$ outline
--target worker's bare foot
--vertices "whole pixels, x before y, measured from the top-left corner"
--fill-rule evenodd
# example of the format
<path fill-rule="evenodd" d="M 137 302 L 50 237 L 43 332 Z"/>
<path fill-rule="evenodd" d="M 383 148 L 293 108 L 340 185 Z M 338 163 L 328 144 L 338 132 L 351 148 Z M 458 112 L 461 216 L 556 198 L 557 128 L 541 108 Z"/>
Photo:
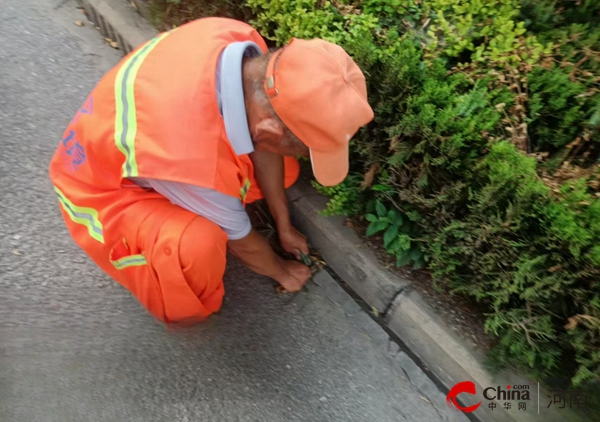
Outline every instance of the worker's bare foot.
<path fill-rule="evenodd" d="M 299 262 L 291 260 L 287 260 L 283 262 L 284 271 L 281 277 L 277 280 L 286 291 L 291 292 L 296 292 L 301 290 L 304 285 L 312 275 L 309 267 Z"/>

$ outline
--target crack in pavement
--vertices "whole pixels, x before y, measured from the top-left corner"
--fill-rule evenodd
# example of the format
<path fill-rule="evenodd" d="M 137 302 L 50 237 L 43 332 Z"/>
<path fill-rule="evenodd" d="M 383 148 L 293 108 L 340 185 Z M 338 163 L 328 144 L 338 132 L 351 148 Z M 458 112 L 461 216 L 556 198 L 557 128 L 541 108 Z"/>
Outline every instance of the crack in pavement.
<path fill-rule="evenodd" d="M 392 299 L 381 314 L 381 318 L 385 320 L 389 312 L 396 302 L 397 298 L 404 294 L 407 290 L 409 286 L 402 286 L 394 295 Z"/>

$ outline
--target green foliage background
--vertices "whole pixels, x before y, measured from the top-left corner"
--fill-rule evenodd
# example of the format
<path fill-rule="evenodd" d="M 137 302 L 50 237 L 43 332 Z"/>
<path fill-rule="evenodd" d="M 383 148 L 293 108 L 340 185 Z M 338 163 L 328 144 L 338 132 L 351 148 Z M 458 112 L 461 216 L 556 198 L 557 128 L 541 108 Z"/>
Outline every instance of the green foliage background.
<path fill-rule="evenodd" d="M 375 120 L 355 137 L 352 144 L 352 176 L 336 189 L 318 188 L 333 197 L 326 212 L 357 216 L 370 222 L 368 235 L 380 235 L 384 247 L 403 265 L 425 266 L 432 272 L 435 282 L 478 302 L 486 310 L 485 328 L 499 340 L 490 356 L 497 365 L 516 365 L 542 380 L 564 374 L 576 386 L 600 381 L 600 199 L 598 173 L 600 130 L 600 3 L 596 0 L 331 0 L 248 0 L 232 2 L 257 29 L 277 45 L 283 45 L 291 38 L 323 38 L 343 46 L 355 58 L 367 76 L 370 103 L 375 111 Z"/>

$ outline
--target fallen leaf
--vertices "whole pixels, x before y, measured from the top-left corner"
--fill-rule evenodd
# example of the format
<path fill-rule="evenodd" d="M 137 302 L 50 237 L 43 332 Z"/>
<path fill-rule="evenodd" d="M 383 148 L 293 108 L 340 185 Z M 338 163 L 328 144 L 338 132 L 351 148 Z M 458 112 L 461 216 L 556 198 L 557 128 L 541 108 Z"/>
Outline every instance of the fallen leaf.
<path fill-rule="evenodd" d="M 84 26 L 84 23 L 80 20 L 78 20 L 73 23 L 77 26 L 82 27 Z"/>
<path fill-rule="evenodd" d="M 575 98 L 579 98 L 591 96 L 595 95 L 595 91 L 591 90 L 593 91 L 588 91 L 588 92 L 577 95 Z"/>
<path fill-rule="evenodd" d="M 372 313 L 377 317 L 379 316 L 379 312 L 378 311 L 373 305 L 371 308 Z"/>
<path fill-rule="evenodd" d="M 551 58 L 547 58 L 543 60 L 542 65 L 543 68 L 549 70 L 547 69 L 551 69 L 553 66 L 553 59 Z"/>
<path fill-rule="evenodd" d="M 576 317 L 570 317 L 569 319 L 568 317 L 568 322 L 565 326 L 566 331 L 567 330 L 570 330 L 575 329 L 578 323 L 578 318 Z"/>
<path fill-rule="evenodd" d="M 576 146 L 578 146 L 581 142 L 581 137 L 577 137 L 576 139 L 566 146 L 567 149 L 571 149 Z"/>
<path fill-rule="evenodd" d="M 556 265 L 548 269 L 549 272 L 553 273 L 561 269 L 562 269 L 562 265 L 558 264 L 560 265 Z"/>
<path fill-rule="evenodd" d="M 18 255 L 20 256 L 23 254 L 21 253 L 20 252 L 15 250 L 16 251 L 12 251 L 12 252 L 14 255 Z"/>
<path fill-rule="evenodd" d="M 110 41 L 110 46 L 115 49 L 118 49 L 119 47 L 117 42 L 116 41 L 112 41 L 111 43 Z"/>
<path fill-rule="evenodd" d="M 578 314 L 577 317 L 579 319 L 584 319 L 592 323 L 598 324 L 600 321 L 599 319 L 589 315 L 582 314 Z"/>
<path fill-rule="evenodd" d="M 428 403 L 430 403 L 430 401 L 426 398 L 424 396 L 420 396 L 420 398 L 424 401 Z"/>
<path fill-rule="evenodd" d="M 370 167 L 367 173 L 365 174 L 363 182 L 361 183 L 361 187 L 364 189 L 368 188 L 372 184 L 374 177 L 376 173 L 379 169 L 381 164 L 377 163 L 373 163 Z"/>

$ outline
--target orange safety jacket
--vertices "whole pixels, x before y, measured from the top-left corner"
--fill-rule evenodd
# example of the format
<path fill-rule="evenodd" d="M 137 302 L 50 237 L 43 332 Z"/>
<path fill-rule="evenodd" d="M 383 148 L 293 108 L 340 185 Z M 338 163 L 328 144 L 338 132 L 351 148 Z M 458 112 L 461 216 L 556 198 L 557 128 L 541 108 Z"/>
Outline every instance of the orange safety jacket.
<path fill-rule="evenodd" d="M 245 203 L 253 168 L 249 155 L 237 156 L 228 140 L 216 97 L 216 69 L 219 56 L 226 46 L 237 41 L 253 41 L 265 52 L 268 47 L 256 30 L 242 22 L 221 18 L 206 18 L 189 23 L 169 32 L 160 34 L 132 52 L 102 78 L 67 128 L 50 165 L 50 175 L 69 230 L 77 244 L 103 269 L 137 296 L 157 317 L 162 318 L 158 298 L 149 297 L 134 283 L 126 281 L 136 277 L 123 277 L 123 271 L 137 271 L 147 263 L 145 255 L 136 253 L 127 243 L 128 229 L 121 219 L 124 210 L 139 201 L 162 197 L 158 194 L 138 187 L 127 179 L 135 177 L 159 179 L 190 184 L 212 189 L 228 195 L 238 197 Z"/>

